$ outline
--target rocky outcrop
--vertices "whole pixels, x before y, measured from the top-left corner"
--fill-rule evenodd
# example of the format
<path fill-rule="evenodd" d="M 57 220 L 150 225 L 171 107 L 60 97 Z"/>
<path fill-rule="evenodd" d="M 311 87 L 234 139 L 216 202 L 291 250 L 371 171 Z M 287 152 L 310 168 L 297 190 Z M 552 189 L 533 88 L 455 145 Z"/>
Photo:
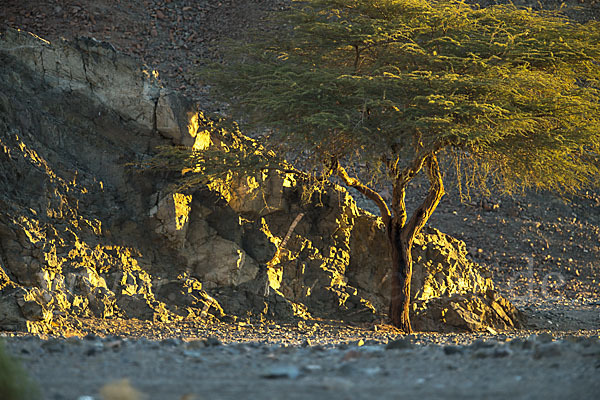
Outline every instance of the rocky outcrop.
<path fill-rule="evenodd" d="M 46 329 L 50 321 L 70 314 L 101 317 L 127 317 L 164 320 L 187 317 L 190 313 L 186 308 L 174 303 L 167 306 L 169 296 L 183 294 L 189 297 L 188 305 L 221 313 L 218 304 L 202 289 L 190 289 L 176 267 L 179 260 L 177 252 L 161 247 L 161 236 L 152 233 L 158 229 L 154 219 L 148 217 L 150 202 L 160 190 L 160 180 L 152 177 L 141 178 L 125 166 L 158 145 L 170 143 L 194 145 L 202 142 L 188 119 L 184 101 L 160 88 L 156 76 L 133 61 L 116 53 L 108 44 L 89 39 L 51 44 L 28 33 L 8 30 L 0 39 L 0 267 L 4 278 L 0 286 L 3 293 L 3 309 L 9 308 L 12 320 L 4 318 L 3 327 Z M 24 312 L 27 301 L 37 302 L 43 310 Z M 174 280 L 180 285 L 163 285 Z"/>
<path fill-rule="evenodd" d="M 192 192 L 174 193 L 168 187 L 174 177 L 164 174 L 139 173 L 126 165 L 149 157 L 156 146 L 177 144 L 200 149 L 217 145 L 227 138 L 210 136 L 206 118 L 175 93 L 161 89 L 155 73 L 116 53 L 109 44 L 87 39 L 52 44 L 26 32 L 7 31 L 0 39 L 0 329 L 47 330 L 65 317 L 134 318 L 150 320 L 195 319 L 243 314 L 275 319 L 316 317 L 371 321 L 384 315 L 387 305 L 389 259 L 382 230 L 376 218 L 361 212 L 348 192 L 334 185 L 317 190 L 308 200 L 303 199 L 304 184 L 285 174 L 276 172 L 220 181 Z M 422 329 L 484 329 L 488 323 L 499 329 L 516 325 L 516 315 L 503 300 L 490 297 L 492 285 L 482 268 L 465 260 L 464 244 L 434 230 L 429 230 L 415 244 L 415 315 Z M 482 317 L 478 326 L 472 314 L 491 316 L 498 307 L 512 320 Z"/>
<path fill-rule="evenodd" d="M 523 316 L 513 305 L 495 292 L 489 271 L 469 259 L 465 243 L 449 236 L 433 228 L 426 227 L 416 239 L 413 248 L 413 258 L 414 262 L 411 292 L 413 301 L 412 308 L 413 325 L 415 329 L 429 331 L 478 331 L 490 328 L 503 330 L 521 327 Z M 388 248 L 386 234 L 379 221 L 367 214 L 361 214 L 356 221 L 352 235 L 350 263 L 346 273 L 349 283 L 357 288 L 378 309 L 383 310 L 390 302 L 390 272 L 391 258 Z"/>
<path fill-rule="evenodd" d="M 425 227 L 422 233 L 415 240 L 413 247 L 413 258 L 414 264 L 411 295 L 414 300 L 426 300 L 442 296 L 475 292 L 484 292 L 493 287 L 489 272 L 467 258 L 467 251 L 464 243 L 433 228 Z M 370 215 L 362 214 L 355 223 L 351 246 L 351 260 L 347 273 L 349 281 L 372 296 L 371 301 L 379 306 L 389 304 L 390 284 L 389 278 L 391 261 L 386 234 L 382 225 Z"/>

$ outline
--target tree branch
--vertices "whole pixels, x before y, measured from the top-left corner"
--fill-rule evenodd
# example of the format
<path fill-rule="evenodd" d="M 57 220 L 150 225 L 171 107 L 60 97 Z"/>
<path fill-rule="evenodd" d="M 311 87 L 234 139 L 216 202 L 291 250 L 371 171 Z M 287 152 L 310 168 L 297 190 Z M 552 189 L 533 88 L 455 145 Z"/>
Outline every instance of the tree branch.
<path fill-rule="evenodd" d="M 407 167 L 405 167 L 400 173 L 397 168 L 397 161 L 393 166 L 390 175 L 395 177 L 393 188 L 392 207 L 394 223 L 395 227 L 404 228 L 407 220 L 407 214 L 405 202 L 406 186 L 419 172 L 421 170 L 427 156 L 418 155 Z M 391 235 L 390 230 L 387 235 Z"/>
<path fill-rule="evenodd" d="M 420 206 L 415 211 L 403 230 L 402 235 L 404 240 L 410 243 L 421 230 L 424 226 L 436 208 L 444 194 L 443 180 L 439 169 L 439 165 L 435 153 L 430 153 L 424 160 L 424 162 L 430 184 L 430 188 L 426 197 Z"/>
<path fill-rule="evenodd" d="M 405 224 L 407 219 L 407 215 L 405 201 L 406 185 L 397 185 L 395 184 L 393 188 L 392 206 L 393 214 L 394 212 L 395 224 L 402 228 Z"/>
<path fill-rule="evenodd" d="M 297 169 L 292 166 L 287 165 L 283 166 L 266 166 L 261 168 L 261 170 L 273 170 L 278 171 L 284 173 L 288 173 L 297 175 L 305 179 L 309 180 L 315 180 L 323 182 L 329 181 L 329 179 L 336 171 L 338 164 L 336 157 L 332 157 L 326 167 L 323 173 L 319 175 L 315 174 L 311 174 Z"/>
<path fill-rule="evenodd" d="M 424 155 L 419 155 L 406 167 L 398 174 L 396 176 L 396 181 L 399 186 L 404 187 L 419 173 L 422 168 L 424 163 L 427 158 L 427 155 L 423 156 Z"/>
<path fill-rule="evenodd" d="M 374 202 L 376 203 L 380 210 L 381 216 L 386 227 L 388 229 L 391 219 L 391 214 L 389 209 L 387 205 L 383 199 L 380 194 L 368 187 L 355 178 L 350 177 L 344 168 L 338 164 L 337 164 L 336 174 L 343 180 L 345 184 L 354 188 Z"/>

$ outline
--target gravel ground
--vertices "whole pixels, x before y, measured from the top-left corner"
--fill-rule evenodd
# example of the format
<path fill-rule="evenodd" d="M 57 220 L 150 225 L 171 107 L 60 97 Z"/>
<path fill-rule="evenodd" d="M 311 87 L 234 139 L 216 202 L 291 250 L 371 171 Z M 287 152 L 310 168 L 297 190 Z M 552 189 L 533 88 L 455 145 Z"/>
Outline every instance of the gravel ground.
<path fill-rule="evenodd" d="M 391 332 L 337 327 L 321 322 L 300 328 L 293 326 L 272 327 L 270 333 L 264 333 L 268 327 L 239 327 L 243 332 L 227 336 L 222 330 L 219 338 L 197 329 L 193 337 L 172 337 L 160 340 L 151 338 L 89 335 L 83 338 L 50 338 L 45 340 L 32 336 L 6 338 L 8 351 L 19 358 L 42 389 L 44 399 L 122 399 L 108 393 L 107 385 L 118 391 L 125 391 L 123 379 L 149 399 L 232 399 L 236 398 L 341 399 L 399 398 L 456 399 L 474 398 L 479 399 L 576 399 L 593 398 L 600 389 L 600 342 L 597 336 L 568 336 L 557 338 L 548 333 L 489 336 L 465 335 L 425 335 L 403 336 Z"/>

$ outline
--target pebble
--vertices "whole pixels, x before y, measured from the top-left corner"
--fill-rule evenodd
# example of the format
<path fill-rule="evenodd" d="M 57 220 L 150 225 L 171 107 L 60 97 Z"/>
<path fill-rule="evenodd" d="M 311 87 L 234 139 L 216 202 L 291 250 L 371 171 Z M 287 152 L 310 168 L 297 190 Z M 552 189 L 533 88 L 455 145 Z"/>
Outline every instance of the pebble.
<path fill-rule="evenodd" d="M 69 337 L 65 339 L 65 342 L 70 345 L 74 345 L 78 346 L 82 344 L 82 340 L 75 336 L 71 337 Z"/>
<path fill-rule="evenodd" d="M 168 339 L 164 339 L 160 342 L 162 345 L 171 346 L 177 346 L 183 342 L 179 339 L 173 338 L 166 338 Z"/>
<path fill-rule="evenodd" d="M 216 337 L 212 337 L 212 336 L 204 340 L 204 342 L 207 347 L 211 347 L 218 346 L 222 345 L 222 342 L 218 339 Z"/>
<path fill-rule="evenodd" d="M 100 337 L 92 333 L 88 333 L 82 338 L 85 340 L 89 341 L 93 341 L 100 340 Z"/>
<path fill-rule="evenodd" d="M 358 367 L 352 362 L 346 362 L 342 364 L 337 368 L 337 372 L 341 375 L 348 376 L 353 376 L 360 375 L 360 371 Z"/>
<path fill-rule="evenodd" d="M 92 356 L 96 355 L 99 351 L 96 347 L 90 347 L 85 351 L 85 355 L 88 356 Z"/>
<path fill-rule="evenodd" d="M 470 347 L 474 350 L 481 349 L 486 349 L 491 348 L 497 345 L 498 343 L 499 342 L 493 340 L 485 341 L 481 339 L 477 339 L 472 343 Z"/>
<path fill-rule="evenodd" d="M 541 343 L 548 343 L 553 341 L 554 339 L 554 338 L 551 334 L 546 332 L 543 332 L 537 335 L 537 341 Z"/>
<path fill-rule="evenodd" d="M 201 351 L 197 350 L 183 350 L 183 355 L 196 361 L 200 361 L 202 359 L 203 355 Z"/>
<path fill-rule="evenodd" d="M 324 368 L 320 365 L 316 364 L 310 364 L 302 367 L 302 371 L 306 373 L 310 373 L 322 371 L 323 369 Z"/>
<path fill-rule="evenodd" d="M 505 345 L 504 345 L 494 348 L 493 357 L 498 358 L 500 358 L 510 356 L 513 354 L 513 350 L 509 347 Z"/>
<path fill-rule="evenodd" d="M 443 350 L 446 355 L 462 354 L 464 352 L 464 348 L 460 346 L 450 345 L 448 345 L 443 347 Z"/>
<path fill-rule="evenodd" d="M 491 357 L 493 353 L 488 349 L 478 349 L 474 351 L 472 355 L 473 358 L 486 358 Z"/>
<path fill-rule="evenodd" d="M 88 356 L 92 356 L 104 350 L 104 345 L 100 342 L 94 342 L 86 349 L 85 354 Z"/>
<path fill-rule="evenodd" d="M 533 339 L 530 338 L 525 340 L 522 343 L 522 349 L 527 350 L 533 349 L 535 344 L 535 338 Z"/>
<path fill-rule="evenodd" d="M 111 349 L 116 351 L 117 350 L 123 346 L 124 342 L 123 340 L 112 340 L 104 343 L 104 348 Z"/>
<path fill-rule="evenodd" d="M 281 365 L 283 366 L 274 366 L 267 369 L 261 376 L 262 378 L 271 379 L 297 379 L 301 373 L 299 368 L 295 366 Z"/>

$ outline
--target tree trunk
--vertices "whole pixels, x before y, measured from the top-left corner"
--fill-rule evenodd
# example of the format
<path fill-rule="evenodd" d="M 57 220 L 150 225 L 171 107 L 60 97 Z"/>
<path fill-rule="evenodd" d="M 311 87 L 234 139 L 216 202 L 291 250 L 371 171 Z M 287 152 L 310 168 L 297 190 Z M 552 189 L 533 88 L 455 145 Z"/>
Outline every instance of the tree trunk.
<path fill-rule="evenodd" d="M 413 162 L 400 173 L 396 172 L 396 165 L 391 166 L 391 172 L 396 175 L 392 200 L 393 217 L 381 195 L 363 184 L 357 178 L 351 178 L 340 164 L 334 159 L 331 170 L 335 170 L 338 176 L 349 186 L 354 187 L 377 204 L 380 210 L 382 219 L 386 227 L 392 251 L 391 299 L 389 313 L 393 325 L 408 333 L 413 333 L 410 321 L 410 293 L 412 273 L 412 260 L 411 249 L 415 237 L 423 227 L 437 206 L 444 193 L 442 177 L 440 173 L 435 151 L 428 154 L 415 158 Z M 424 165 L 431 187 L 423 202 L 415 211 L 408 222 L 405 204 L 405 191 L 407 185 L 421 169 Z"/>
<path fill-rule="evenodd" d="M 395 185 L 392 206 L 394 216 L 388 219 L 387 229 L 392 252 L 391 298 L 389 314 L 393 325 L 408 333 L 413 333 L 410 321 L 410 311 L 412 267 L 412 245 L 416 236 L 427 222 L 437 206 L 444 193 L 443 183 L 435 153 L 431 153 L 420 162 L 415 163 L 416 167 L 411 167 L 405 170 L 398 178 Z M 419 170 L 421 165 L 425 166 L 430 184 L 430 188 L 426 197 L 407 222 L 407 218 L 404 198 L 406 185 Z"/>
<path fill-rule="evenodd" d="M 391 301 L 389 313 L 392 324 L 407 333 L 413 332 L 410 320 L 410 302 L 411 298 L 412 258 L 411 252 L 412 244 L 412 240 L 403 240 L 401 233 L 403 229 L 397 226 L 392 229 L 390 236 L 390 241 L 392 253 Z"/>

